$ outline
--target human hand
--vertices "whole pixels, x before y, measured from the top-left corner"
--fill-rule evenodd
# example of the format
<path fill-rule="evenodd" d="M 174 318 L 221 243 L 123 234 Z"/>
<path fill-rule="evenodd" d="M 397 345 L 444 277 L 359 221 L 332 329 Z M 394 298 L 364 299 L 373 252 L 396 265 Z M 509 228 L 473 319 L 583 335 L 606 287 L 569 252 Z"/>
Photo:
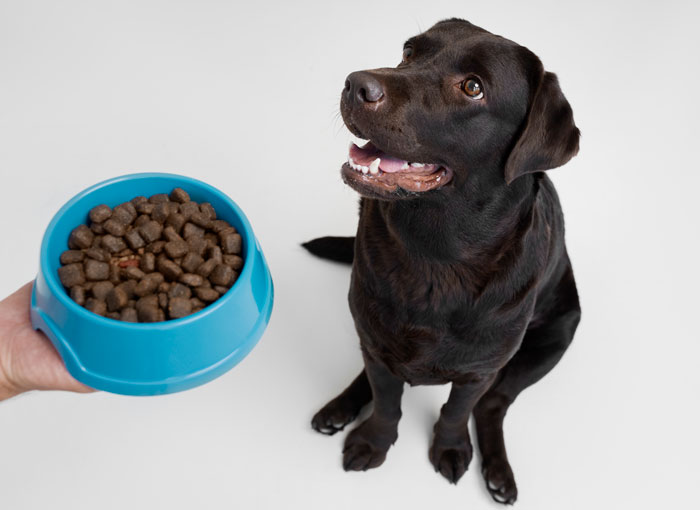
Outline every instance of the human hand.
<path fill-rule="evenodd" d="M 30 320 L 30 304 L 32 284 L 28 283 L 0 303 L 0 401 L 30 390 L 61 390 L 85 393 L 94 390 L 76 381 L 67 371 L 59 355 L 50 342 L 42 333 L 33 329 Z"/>

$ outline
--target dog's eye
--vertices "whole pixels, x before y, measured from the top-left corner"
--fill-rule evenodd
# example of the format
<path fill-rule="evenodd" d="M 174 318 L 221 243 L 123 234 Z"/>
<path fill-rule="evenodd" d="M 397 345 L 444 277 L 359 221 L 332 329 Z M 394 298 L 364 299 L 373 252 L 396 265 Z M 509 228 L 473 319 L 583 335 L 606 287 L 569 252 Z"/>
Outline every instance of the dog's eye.
<path fill-rule="evenodd" d="M 408 47 L 404 48 L 402 56 L 402 63 L 406 63 L 408 59 L 412 56 L 412 52 L 413 52 L 411 47 Z"/>
<path fill-rule="evenodd" d="M 462 85 L 462 89 L 466 95 L 473 99 L 481 99 L 483 96 L 483 89 L 481 84 L 476 78 L 471 78 L 464 81 Z"/>

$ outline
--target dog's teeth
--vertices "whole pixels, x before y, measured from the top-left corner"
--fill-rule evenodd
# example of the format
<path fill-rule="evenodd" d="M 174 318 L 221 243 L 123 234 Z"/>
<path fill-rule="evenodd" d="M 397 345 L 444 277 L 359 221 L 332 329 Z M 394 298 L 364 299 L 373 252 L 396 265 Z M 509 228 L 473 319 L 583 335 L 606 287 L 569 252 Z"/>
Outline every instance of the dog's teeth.
<path fill-rule="evenodd" d="M 410 166 L 416 168 L 420 168 L 425 166 L 425 164 L 421 163 L 417 163 L 413 162 L 415 163 L 411 163 Z"/>
<path fill-rule="evenodd" d="M 401 170 L 407 170 L 409 168 L 409 164 L 408 162 L 404 162 L 404 163 L 401 168 Z"/>
<path fill-rule="evenodd" d="M 363 174 L 365 174 L 369 173 L 369 167 L 367 166 L 361 166 L 361 170 Z"/>
<path fill-rule="evenodd" d="M 369 172 L 373 175 L 377 175 L 379 172 L 379 167 L 381 160 L 380 158 L 376 158 L 369 166 Z"/>

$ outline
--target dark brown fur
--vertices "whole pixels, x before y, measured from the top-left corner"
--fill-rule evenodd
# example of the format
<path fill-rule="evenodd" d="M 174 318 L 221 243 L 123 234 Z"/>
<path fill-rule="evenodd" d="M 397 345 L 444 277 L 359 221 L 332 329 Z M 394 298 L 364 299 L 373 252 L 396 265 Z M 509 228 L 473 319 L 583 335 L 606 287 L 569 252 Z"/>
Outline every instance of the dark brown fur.
<path fill-rule="evenodd" d="M 403 385 L 452 383 L 450 398 L 441 410 L 429 456 L 436 470 L 454 483 L 465 473 L 473 453 L 467 423 L 474 414 L 486 486 L 496 501 L 513 504 L 518 494 L 505 450 L 502 427 L 507 408 L 522 390 L 540 379 L 558 362 L 572 339 L 581 314 L 573 274 L 565 246 L 563 214 L 553 184 L 542 171 L 562 165 L 577 153 L 579 133 L 570 108 L 553 74 L 545 72 L 538 58 L 525 48 L 461 20 L 449 20 L 410 40 L 411 58 L 394 69 L 382 69 L 350 74 L 340 109 L 350 130 L 391 154 L 410 161 L 437 162 L 455 171 L 451 183 L 427 193 L 381 192 L 348 182 L 363 195 L 356 239 L 327 237 L 305 244 L 310 251 L 326 258 L 353 263 L 349 300 L 366 366 L 352 384 L 314 416 L 313 427 L 324 433 L 335 433 L 353 420 L 365 404 L 375 401 L 371 416 L 347 436 L 344 452 L 344 469 L 362 470 L 380 465 L 396 436 Z M 478 74 L 485 87 L 484 101 L 465 101 L 450 88 L 457 79 Z M 381 100 L 371 101 L 356 98 L 357 87 L 381 88 Z"/>

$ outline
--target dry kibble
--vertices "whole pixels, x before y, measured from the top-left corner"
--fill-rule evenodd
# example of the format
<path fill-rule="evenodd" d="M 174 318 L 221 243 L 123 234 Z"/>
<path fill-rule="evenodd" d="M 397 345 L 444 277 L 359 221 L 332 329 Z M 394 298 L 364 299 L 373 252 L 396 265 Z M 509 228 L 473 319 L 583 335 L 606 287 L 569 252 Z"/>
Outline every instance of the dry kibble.
<path fill-rule="evenodd" d="M 192 294 L 191 289 L 186 285 L 179 283 L 174 283 L 171 287 L 168 293 L 169 298 L 174 298 L 183 297 L 189 299 Z"/>
<path fill-rule="evenodd" d="M 88 248 L 92 245 L 95 235 L 88 227 L 87 225 L 80 225 L 73 230 L 70 235 L 68 243 L 70 249 L 83 249 Z"/>
<path fill-rule="evenodd" d="M 221 248 L 218 246 L 212 246 L 207 249 L 206 254 L 207 258 L 216 260 L 218 264 L 223 262 L 223 254 Z"/>
<path fill-rule="evenodd" d="M 196 297 L 190 298 L 190 302 L 193 308 L 193 310 L 198 309 L 196 310 L 201 309 L 205 307 L 207 305 L 203 301 Z"/>
<path fill-rule="evenodd" d="M 143 307 L 157 306 L 158 303 L 157 296 L 152 294 L 153 295 L 144 296 L 137 300 L 135 307 L 138 310 Z"/>
<path fill-rule="evenodd" d="M 139 322 L 155 322 L 159 321 L 161 311 L 159 307 L 158 299 L 156 295 L 149 295 L 139 299 L 136 304 L 136 309 L 138 316 Z"/>
<path fill-rule="evenodd" d="M 109 280 L 115 285 L 117 285 L 121 283 L 121 271 L 120 267 L 116 264 L 109 264 L 110 272 Z"/>
<path fill-rule="evenodd" d="M 192 237 L 187 240 L 189 247 L 189 251 L 203 257 L 207 247 L 206 241 L 200 237 Z"/>
<path fill-rule="evenodd" d="M 146 246 L 146 251 L 156 254 L 160 254 L 163 250 L 165 245 L 165 241 L 156 241 Z"/>
<path fill-rule="evenodd" d="M 217 235 L 210 232 L 206 232 L 204 236 L 204 240 L 206 241 L 207 249 L 209 249 L 215 246 L 219 246 L 219 239 Z"/>
<path fill-rule="evenodd" d="M 119 252 L 125 249 L 126 245 L 123 239 L 107 234 L 102 239 L 101 246 L 105 249 L 110 253 L 114 254 Z"/>
<path fill-rule="evenodd" d="M 139 297 L 143 297 L 153 293 L 157 289 L 159 284 L 163 281 L 163 275 L 158 273 L 151 273 L 142 278 L 138 283 L 134 289 L 134 294 Z"/>
<path fill-rule="evenodd" d="M 142 254 L 139 266 L 141 270 L 146 273 L 150 273 L 155 271 L 155 266 L 156 258 L 154 254 L 150 252 Z"/>
<path fill-rule="evenodd" d="M 184 217 L 186 221 L 190 218 L 192 214 L 199 211 L 199 207 L 197 203 L 193 202 L 187 202 L 180 205 L 180 214 Z"/>
<path fill-rule="evenodd" d="M 183 274 L 179 277 L 179 281 L 184 284 L 188 285 L 191 287 L 198 287 L 203 284 L 204 278 L 197 274 L 187 273 Z"/>
<path fill-rule="evenodd" d="M 178 234 L 186 222 L 186 217 L 179 213 L 174 213 L 170 212 L 172 213 L 166 218 L 165 225 L 172 227 Z"/>
<path fill-rule="evenodd" d="M 85 253 L 80 250 L 67 250 L 62 253 L 60 257 L 60 261 L 62 265 L 74 264 L 83 261 L 85 257 Z"/>
<path fill-rule="evenodd" d="M 110 312 L 114 312 L 118 311 L 122 309 L 127 306 L 128 300 L 128 295 L 121 286 L 117 286 L 110 290 L 107 295 L 105 299 L 107 308 Z"/>
<path fill-rule="evenodd" d="M 90 248 L 84 251 L 85 256 L 89 258 L 103 262 L 108 262 L 112 256 L 108 252 L 102 249 L 98 248 Z"/>
<path fill-rule="evenodd" d="M 135 308 L 131 307 L 123 309 L 120 315 L 120 320 L 126 322 L 138 322 L 138 314 Z"/>
<path fill-rule="evenodd" d="M 102 223 L 91 223 L 89 227 L 92 232 L 96 235 L 101 235 L 105 234 L 105 231 Z"/>
<path fill-rule="evenodd" d="M 176 298 L 169 299 L 168 309 L 168 313 L 171 319 L 175 319 L 184 317 L 192 313 L 192 304 L 190 299 L 184 298 Z"/>
<path fill-rule="evenodd" d="M 107 313 L 107 307 L 105 302 L 94 298 L 88 298 L 85 304 L 85 308 L 96 314 L 103 316 Z"/>
<path fill-rule="evenodd" d="M 189 252 L 183 258 L 180 264 L 184 271 L 188 273 L 194 273 L 199 266 L 204 262 L 204 259 L 200 256 L 198 254 Z"/>
<path fill-rule="evenodd" d="M 201 203 L 199 207 L 201 212 L 206 215 L 209 219 L 213 221 L 217 219 L 217 216 L 215 210 L 211 204 L 207 202 L 203 202 L 205 203 Z"/>
<path fill-rule="evenodd" d="M 112 215 L 112 219 L 116 220 L 126 226 L 132 223 L 137 217 L 138 213 L 134 205 L 130 202 L 126 202 L 117 206 L 113 210 Z"/>
<path fill-rule="evenodd" d="M 183 240 L 175 240 L 166 243 L 164 247 L 165 253 L 170 257 L 174 259 L 179 257 L 183 257 L 188 251 L 189 247 L 187 243 Z"/>
<path fill-rule="evenodd" d="M 229 229 L 233 229 L 232 231 L 236 232 L 233 228 L 229 223 L 224 220 L 216 220 L 212 222 L 211 230 L 215 233 L 217 234 L 224 230 Z"/>
<path fill-rule="evenodd" d="M 200 287 L 195 289 L 196 296 L 201 300 L 205 302 L 213 302 L 219 298 L 219 293 L 212 288 Z"/>
<path fill-rule="evenodd" d="M 184 241 L 182 237 L 181 237 L 173 226 L 168 225 L 164 228 L 163 233 L 163 238 L 167 241 Z"/>
<path fill-rule="evenodd" d="M 207 215 L 200 211 L 198 211 L 193 213 L 190 217 L 189 221 L 194 224 L 205 229 L 211 227 L 212 221 Z"/>
<path fill-rule="evenodd" d="M 112 213 L 111 208 L 106 205 L 102 204 L 95 207 L 89 212 L 89 218 L 92 222 L 97 223 L 102 223 L 111 217 Z"/>
<path fill-rule="evenodd" d="M 167 194 L 155 194 L 149 198 L 149 202 L 153 204 L 156 204 L 169 201 L 169 198 Z"/>
<path fill-rule="evenodd" d="M 129 279 L 136 280 L 141 280 L 145 275 L 144 271 L 134 266 L 130 266 L 123 270 L 122 272 L 124 276 Z"/>
<path fill-rule="evenodd" d="M 84 287 L 80 285 L 74 285 L 70 290 L 70 295 L 71 299 L 81 306 L 85 305 L 86 299 L 86 291 Z"/>
<path fill-rule="evenodd" d="M 227 254 L 237 254 L 241 252 L 242 243 L 242 239 L 240 234 L 229 232 L 222 232 L 219 236 L 223 252 Z"/>
<path fill-rule="evenodd" d="M 145 203 L 141 203 L 136 206 L 137 213 L 144 215 L 150 215 L 153 211 L 155 207 L 154 203 L 146 202 Z"/>
<path fill-rule="evenodd" d="M 167 219 L 171 212 L 170 202 L 162 202 L 155 205 L 154 209 L 151 215 L 152 219 L 162 224 Z"/>
<path fill-rule="evenodd" d="M 217 264 L 214 269 L 209 276 L 209 281 L 213 284 L 227 287 L 231 286 L 234 280 L 234 270 L 230 267 L 223 264 Z"/>
<path fill-rule="evenodd" d="M 128 280 L 125 282 L 121 283 L 117 286 L 123 290 L 127 296 L 130 301 L 134 296 L 134 292 L 136 285 L 137 287 L 138 282 L 134 280 Z"/>
<path fill-rule="evenodd" d="M 114 288 L 114 284 L 107 280 L 103 281 L 98 281 L 93 284 L 91 291 L 93 297 L 101 301 L 105 300 L 108 293 Z"/>
<path fill-rule="evenodd" d="M 132 250 L 136 250 L 140 248 L 145 247 L 146 243 L 139 233 L 138 229 L 132 229 L 125 233 L 124 238 L 129 246 Z"/>
<path fill-rule="evenodd" d="M 87 259 L 84 264 L 85 270 L 85 277 L 89 280 L 95 281 L 106 280 L 110 278 L 110 266 L 107 262 L 102 262 L 92 259 Z"/>
<path fill-rule="evenodd" d="M 170 195 L 170 199 L 175 202 L 180 203 L 190 202 L 190 197 L 188 193 L 184 190 L 180 188 L 174 188 Z"/>
<path fill-rule="evenodd" d="M 243 264 L 243 259 L 237 255 L 227 254 L 223 256 L 223 263 L 229 266 L 233 269 L 238 271 L 242 268 Z"/>
<path fill-rule="evenodd" d="M 152 243 L 160 238 L 162 233 L 163 227 L 159 222 L 152 220 L 139 227 L 139 232 L 142 238 L 148 243 Z"/>
<path fill-rule="evenodd" d="M 203 309 L 228 291 L 235 281 L 244 262 L 241 256 L 242 238 L 228 222 L 219 219 L 212 204 L 193 202 L 185 190 L 176 187 L 170 194 L 160 193 L 150 197 L 140 196 L 111 208 L 104 204 L 94 207 L 88 214 L 88 225 L 79 225 L 70 233 L 67 250 L 61 254 L 58 276 L 74 302 L 102 316 L 127 322 L 153 322 L 184 317 Z"/>
<path fill-rule="evenodd" d="M 214 259 L 210 259 L 203 263 L 197 268 L 196 273 L 203 277 L 208 278 L 218 263 Z"/>
<path fill-rule="evenodd" d="M 204 236 L 205 230 L 202 228 L 192 223 L 188 222 L 183 226 L 182 235 L 186 240 L 192 237 L 196 237 L 201 238 Z"/>
<path fill-rule="evenodd" d="M 152 220 L 151 219 L 150 215 L 146 214 L 142 214 L 134 221 L 133 225 L 135 228 L 139 228 L 147 223 Z"/>
<path fill-rule="evenodd" d="M 176 263 L 161 256 L 158 259 L 156 263 L 157 270 L 159 271 L 166 280 L 173 281 L 178 279 L 183 273 L 182 268 L 176 264 Z"/>
<path fill-rule="evenodd" d="M 108 219 L 103 225 L 104 230 L 109 234 L 119 237 L 123 236 L 126 232 L 126 226 L 118 220 L 114 219 Z"/>

